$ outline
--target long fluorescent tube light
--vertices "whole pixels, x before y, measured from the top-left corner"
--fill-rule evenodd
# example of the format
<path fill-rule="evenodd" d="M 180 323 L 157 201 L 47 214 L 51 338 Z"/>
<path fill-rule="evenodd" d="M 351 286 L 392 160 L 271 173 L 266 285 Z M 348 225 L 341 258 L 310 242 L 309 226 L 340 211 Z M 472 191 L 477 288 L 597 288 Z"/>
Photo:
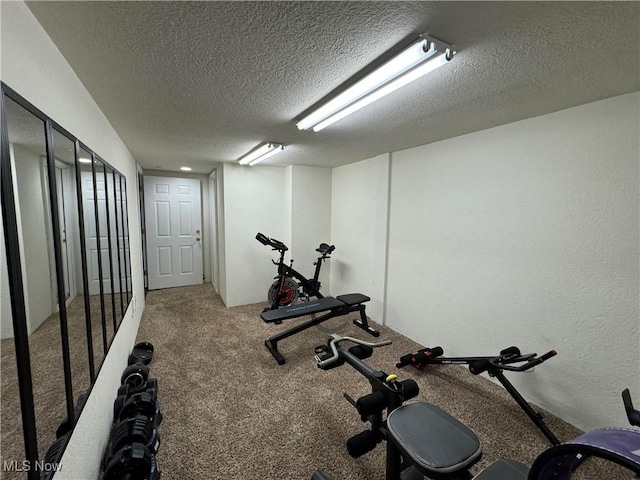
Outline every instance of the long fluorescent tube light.
<path fill-rule="evenodd" d="M 271 143 L 265 143 L 247 154 L 239 159 L 239 165 L 248 165 L 252 166 L 284 150 L 285 146 L 281 144 Z"/>
<path fill-rule="evenodd" d="M 297 123 L 298 129 L 305 130 L 312 129 L 316 132 L 405 85 L 446 63 L 453 58 L 454 52 L 451 46 L 445 43 L 428 36 L 420 36 L 418 40 L 338 95 L 312 112 Z"/>

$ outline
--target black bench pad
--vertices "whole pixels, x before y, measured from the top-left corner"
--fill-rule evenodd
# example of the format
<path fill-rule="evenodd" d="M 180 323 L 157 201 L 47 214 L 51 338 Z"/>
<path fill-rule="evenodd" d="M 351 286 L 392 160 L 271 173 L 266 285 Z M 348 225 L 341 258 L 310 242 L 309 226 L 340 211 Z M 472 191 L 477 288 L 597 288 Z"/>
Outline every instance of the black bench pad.
<path fill-rule="evenodd" d="M 326 311 L 332 311 L 341 308 L 354 306 L 370 300 L 370 297 L 358 293 L 341 295 L 336 297 L 326 297 L 306 302 L 272 310 L 268 310 L 260 314 L 263 321 L 268 323 L 277 322 L 309 315 Z"/>
<path fill-rule="evenodd" d="M 370 297 L 362 294 L 356 293 L 351 294 L 340 295 L 336 297 L 336 298 L 344 303 L 348 306 L 356 305 L 370 301 Z"/>
<path fill-rule="evenodd" d="M 529 472 L 529 468 L 525 465 L 517 461 L 501 459 L 493 463 L 473 477 L 473 480 L 527 480 Z"/>
<path fill-rule="evenodd" d="M 465 470 L 475 464 L 480 458 L 482 454 L 478 438 L 470 429 L 453 417 L 436 406 L 428 403 L 418 402 L 403 405 L 390 413 L 387 419 L 387 425 L 388 431 L 394 443 L 398 448 L 422 474 L 428 477 L 437 477 Z"/>

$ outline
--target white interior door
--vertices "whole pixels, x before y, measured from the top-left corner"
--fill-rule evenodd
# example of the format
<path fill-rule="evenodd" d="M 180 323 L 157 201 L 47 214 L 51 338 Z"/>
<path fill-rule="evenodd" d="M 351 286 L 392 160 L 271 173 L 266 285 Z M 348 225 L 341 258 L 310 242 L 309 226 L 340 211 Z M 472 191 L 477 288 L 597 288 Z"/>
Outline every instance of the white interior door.
<path fill-rule="evenodd" d="M 203 283 L 201 192 L 199 180 L 178 178 L 144 176 L 144 196 L 146 224 L 148 281 L 150 290 L 199 284 Z"/>

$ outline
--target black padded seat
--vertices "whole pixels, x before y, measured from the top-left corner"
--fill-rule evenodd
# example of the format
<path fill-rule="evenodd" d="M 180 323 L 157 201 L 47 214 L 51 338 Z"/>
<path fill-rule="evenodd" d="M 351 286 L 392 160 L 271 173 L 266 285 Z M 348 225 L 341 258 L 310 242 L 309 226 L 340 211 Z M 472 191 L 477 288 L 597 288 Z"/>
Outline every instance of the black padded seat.
<path fill-rule="evenodd" d="M 434 405 L 422 402 L 404 404 L 390 413 L 387 419 L 387 428 L 392 441 L 398 448 L 404 456 L 409 458 L 412 464 L 425 476 L 438 479 L 453 478 L 455 473 L 468 469 L 480 459 L 482 454 L 479 439 L 469 428 L 447 413 Z"/>
<path fill-rule="evenodd" d="M 353 294 L 348 294 L 336 296 L 336 298 L 345 304 L 349 306 L 357 305 L 363 303 L 370 301 L 370 297 L 362 294 L 356 293 L 351 293 Z"/>
<path fill-rule="evenodd" d="M 473 477 L 473 480 L 527 480 L 529 472 L 529 468 L 525 465 L 519 462 L 511 460 L 502 460 L 502 459 L 493 463 Z"/>

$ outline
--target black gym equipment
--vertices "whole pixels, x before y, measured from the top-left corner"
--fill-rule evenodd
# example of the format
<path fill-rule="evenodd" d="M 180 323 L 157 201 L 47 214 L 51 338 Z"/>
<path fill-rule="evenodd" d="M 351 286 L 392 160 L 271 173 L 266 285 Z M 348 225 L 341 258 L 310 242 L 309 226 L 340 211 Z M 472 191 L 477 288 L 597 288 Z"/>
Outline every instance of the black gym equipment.
<path fill-rule="evenodd" d="M 104 471 L 103 480 L 158 480 L 160 477 L 155 455 L 151 453 L 145 445 L 140 443 L 134 443 L 125 446 L 121 449 L 112 457 Z"/>
<path fill-rule="evenodd" d="M 149 371 L 149 367 L 141 363 L 137 363 L 128 366 L 123 372 L 121 379 L 121 384 L 126 384 L 134 387 L 138 387 L 144 385 L 148 379 Z"/>
<path fill-rule="evenodd" d="M 144 385 L 137 387 L 131 387 L 125 384 L 120 387 L 114 405 L 114 422 L 126 417 L 124 413 L 121 417 L 121 412 L 126 403 L 135 395 L 144 393 L 148 395 L 136 397 L 135 401 L 143 405 L 136 407 L 139 410 L 146 412 L 155 412 L 159 419 L 158 424 L 161 422 L 162 416 L 159 410 L 158 400 L 157 383 L 156 379 L 149 379 Z M 127 412 L 133 411 L 133 405 L 129 405 Z M 159 417 L 156 413 L 160 413 Z"/>
<path fill-rule="evenodd" d="M 327 369 L 347 363 L 368 379 L 372 387 L 372 393 L 355 401 L 344 395 L 358 410 L 363 420 L 370 422 L 372 428 L 348 440 L 349 453 L 361 455 L 373 449 L 380 440 L 387 440 L 387 457 L 386 480 L 417 480 L 425 477 L 437 480 L 570 480 L 573 471 L 588 457 L 600 458 L 622 466 L 640 476 L 640 431 L 626 428 L 603 428 L 588 432 L 568 442 L 550 447 L 537 458 L 530 469 L 520 462 L 509 460 L 498 460 L 474 476 L 467 470 L 481 457 L 480 445 L 474 433 L 450 415 L 431 404 L 419 402 L 402 405 L 403 401 L 417 394 L 417 385 L 396 381 L 396 376 L 372 369 L 362 360 L 372 353 L 366 348 L 386 345 L 391 342 L 371 343 L 354 338 L 332 335 L 327 344 L 316 348 L 316 359 L 319 368 Z M 640 412 L 633 408 L 629 392 L 625 390 L 622 395 L 628 419 L 632 426 L 640 426 Z M 312 476 L 312 480 L 329 480 L 328 476 L 318 469 Z M 357 345 L 348 349 L 338 344 L 345 340 Z M 385 407 L 387 411 L 386 421 L 381 414 Z"/>
<path fill-rule="evenodd" d="M 543 414 L 534 410 L 513 385 L 504 375 L 502 371 L 519 372 L 527 371 L 558 354 L 554 349 L 539 357 L 536 353 L 522 354 L 518 347 L 512 346 L 501 351 L 499 355 L 495 356 L 465 357 L 443 357 L 443 347 L 437 347 L 420 349 L 417 353 L 412 353 L 402 356 L 395 366 L 399 368 L 410 365 L 420 370 L 427 365 L 468 365 L 470 372 L 475 375 L 487 372 L 490 377 L 496 378 L 553 446 L 561 443 L 545 423 Z"/>
<path fill-rule="evenodd" d="M 319 298 L 324 298 L 320 292 L 321 286 L 319 279 L 322 263 L 331 257 L 328 256 L 335 250 L 335 246 L 322 243 L 316 250 L 320 255 L 314 263 L 315 267 L 314 275 L 312 279 L 308 279 L 299 272 L 292 268 L 293 262 L 292 258 L 289 265 L 284 264 L 284 256 L 288 248 L 283 242 L 266 236 L 262 233 L 258 233 L 255 238 L 264 245 L 270 246 L 281 254 L 278 261 L 271 260 L 277 267 L 277 275 L 268 292 L 269 309 L 275 309 L 295 303 L 298 298 L 302 297 L 307 300 L 312 297 Z"/>
<path fill-rule="evenodd" d="M 114 420 L 102 464 L 104 469 L 103 480 L 156 480 L 160 478 L 156 457 L 160 444 L 160 436 L 158 430 L 163 418 L 158 401 L 158 391 L 157 380 L 149 377 L 149 363 L 153 354 L 153 347 L 147 342 L 135 346 L 129 360 L 135 362 L 123 371 L 122 380 L 114 406 Z"/>
<path fill-rule="evenodd" d="M 128 364 L 131 365 L 138 363 L 146 365 L 150 363 L 153 357 L 154 349 L 153 345 L 149 342 L 140 342 L 134 346 L 128 360 Z"/>
<path fill-rule="evenodd" d="M 371 348 L 390 344 L 391 342 L 370 343 L 351 337 L 343 337 L 333 334 L 327 344 L 316 348 L 316 359 L 319 369 L 330 369 L 347 362 L 370 382 L 372 392 L 355 401 L 345 393 L 345 397 L 358 411 L 362 420 L 370 423 L 370 428 L 356 435 L 347 441 L 348 453 L 355 458 L 373 450 L 380 441 L 387 440 L 386 480 L 428 477 L 443 480 L 461 480 L 471 478 L 468 469 L 481 458 L 480 442 L 473 432 L 463 424 L 434 405 L 422 402 L 402 404 L 407 400 L 417 396 L 419 389 L 414 380 L 397 381 L 397 377 L 372 368 L 362 360 L 371 354 Z M 346 341 L 357 344 L 348 349 L 339 344 Z M 321 479 L 321 471 L 314 478 Z M 382 414 L 386 408 L 386 417 Z"/>
<path fill-rule="evenodd" d="M 158 426 L 153 418 L 147 417 L 143 415 L 137 415 L 118 422 L 112 429 L 106 450 L 104 460 L 105 471 L 114 457 L 125 447 L 134 443 L 143 444 L 152 455 L 156 455 L 160 445 L 160 437 L 158 431 Z"/>
<path fill-rule="evenodd" d="M 354 312 L 359 312 L 361 318 L 352 320 L 354 324 L 374 337 L 379 337 L 379 332 L 371 327 L 366 316 L 364 303 L 369 301 L 370 297 L 357 293 L 332 297 L 324 297 L 308 302 L 272 310 L 268 309 L 261 313 L 261 317 L 264 322 L 278 324 L 285 320 L 327 312 L 323 315 L 313 317 L 308 321 L 279 334 L 271 337 L 265 341 L 265 346 L 280 365 L 285 364 L 285 358 L 278 350 L 277 345 L 279 341 L 301 332 L 311 327 L 336 317 L 347 315 Z"/>

